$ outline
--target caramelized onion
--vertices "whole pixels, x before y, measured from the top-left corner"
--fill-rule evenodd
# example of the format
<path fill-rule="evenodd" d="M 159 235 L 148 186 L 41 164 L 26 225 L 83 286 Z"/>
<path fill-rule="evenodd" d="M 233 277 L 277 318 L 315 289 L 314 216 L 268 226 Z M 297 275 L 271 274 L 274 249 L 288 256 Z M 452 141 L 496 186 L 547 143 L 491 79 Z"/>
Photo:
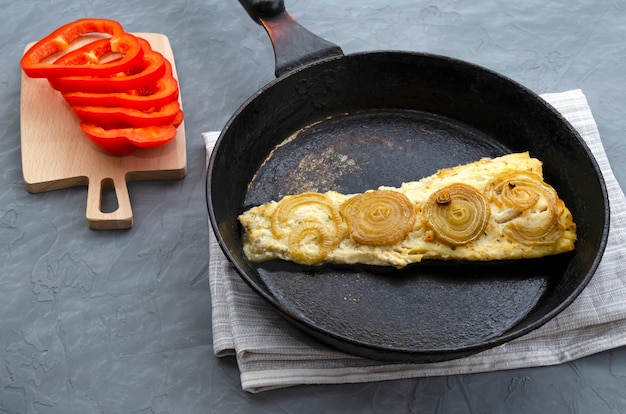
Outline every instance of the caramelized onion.
<path fill-rule="evenodd" d="M 505 213 L 498 213 L 503 218 L 499 221 L 505 223 L 504 234 L 514 241 L 530 245 L 543 245 L 555 243 L 562 235 L 563 229 L 558 219 L 559 207 L 562 203 L 558 198 L 556 191 L 537 174 L 528 172 L 517 172 L 504 174 L 496 178 L 487 189 L 487 194 L 496 206 L 500 207 Z"/>
<path fill-rule="evenodd" d="M 511 239 L 520 243 L 530 245 L 548 245 L 556 243 L 563 233 L 563 229 L 555 214 L 549 210 L 528 214 L 524 214 L 508 223 L 504 230 L 504 234 Z"/>
<path fill-rule="evenodd" d="M 529 208 L 536 204 L 542 191 L 539 187 L 544 183 L 541 177 L 533 173 L 514 172 L 502 174 L 498 177 L 489 185 L 487 190 L 488 198 L 494 202 L 499 207 L 512 208 L 517 211 L 520 212 Z"/>
<path fill-rule="evenodd" d="M 315 221 L 305 221 L 293 228 L 289 234 L 288 247 L 292 260 L 297 263 L 305 265 L 313 265 L 323 260 L 334 247 L 336 243 L 336 236 L 329 231 L 328 228 Z"/>
<path fill-rule="evenodd" d="M 321 208 L 326 211 L 330 220 L 334 223 L 336 233 L 338 233 L 343 220 L 339 211 L 332 203 L 330 199 L 323 194 L 311 192 L 307 192 L 299 194 L 284 197 L 279 203 L 271 218 L 271 229 L 273 234 L 277 237 L 281 237 L 288 233 L 288 227 L 287 223 L 289 219 L 297 216 L 293 213 L 298 209 L 303 208 Z"/>
<path fill-rule="evenodd" d="M 490 214 L 490 210 L 486 198 L 475 188 L 465 184 L 458 183 L 443 188 L 433 193 L 426 202 L 423 211 L 424 225 L 434 231 L 437 238 L 446 243 L 455 246 L 467 243 L 479 237 L 486 225 Z"/>
<path fill-rule="evenodd" d="M 302 264 L 309 265 L 322 261 L 331 250 L 341 241 L 345 233 L 345 224 L 338 209 L 329 198 L 323 194 L 310 192 L 283 197 L 271 217 L 271 231 L 278 238 L 287 237 L 287 247 L 294 262 Z"/>
<path fill-rule="evenodd" d="M 413 228 L 415 217 L 414 207 L 410 201 L 404 194 L 390 190 L 373 190 L 355 196 L 349 199 L 340 206 L 340 212 L 347 221 L 351 239 L 356 242 L 361 244 L 379 246 L 396 244 L 402 240 Z"/>

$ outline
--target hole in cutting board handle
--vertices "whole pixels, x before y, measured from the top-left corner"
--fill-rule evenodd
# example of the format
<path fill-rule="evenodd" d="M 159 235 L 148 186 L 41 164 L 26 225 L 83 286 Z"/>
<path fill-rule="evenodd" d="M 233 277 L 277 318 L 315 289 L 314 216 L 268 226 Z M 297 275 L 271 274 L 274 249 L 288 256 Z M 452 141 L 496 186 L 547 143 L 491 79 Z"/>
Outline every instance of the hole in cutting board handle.
<path fill-rule="evenodd" d="M 119 209 L 119 204 L 117 196 L 113 179 L 107 178 L 102 180 L 100 188 L 101 188 L 101 194 L 100 201 L 101 199 L 100 210 L 103 213 L 110 213 L 114 212 Z"/>
<path fill-rule="evenodd" d="M 87 220 L 91 229 L 101 230 L 122 229 L 127 229 L 132 227 L 133 222 L 129 196 L 125 177 L 108 177 L 106 178 L 92 178 L 92 184 L 88 186 L 88 190 L 86 214 Z"/>

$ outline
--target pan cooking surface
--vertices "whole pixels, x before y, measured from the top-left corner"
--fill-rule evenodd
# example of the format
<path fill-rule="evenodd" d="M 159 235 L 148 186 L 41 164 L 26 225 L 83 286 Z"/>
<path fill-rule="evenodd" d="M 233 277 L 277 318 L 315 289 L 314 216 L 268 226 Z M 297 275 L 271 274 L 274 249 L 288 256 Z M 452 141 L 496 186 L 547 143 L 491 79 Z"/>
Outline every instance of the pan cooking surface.
<path fill-rule="evenodd" d="M 325 269 L 313 272 L 277 263 L 259 266 L 259 273 L 278 301 L 301 319 L 345 340 L 375 347 L 387 347 L 399 350 L 426 352 L 436 350 L 452 350 L 490 340 L 516 324 L 535 306 L 548 287 L 550 277 L 536 266 L 503 265 L 470 267 L 461 265 L 435 266 L 415 266 L 408 270 L 392 273 L 379 273 L 372 271 Z"/>
<path fill-rule="evenodd" d="M 422 263 L 404 271 L 377 269 L 361 270 L 336 268 L 308 269 L 277 261 L 256 266 L 260 277 L 278 301 L 298 318 L 339 337 L 373 346 L 425 351 L 469 346 L 496 337 L 520 321 L 537 303 L 549 286 L 552 271 L 563 272 L 544 260 L 518 264 L 465 265 L 449 263 L 435 266 Z M 451 119 L 421 112 L 404 110 L 375 110 L 335 116 L 302 129 L 272 151 L 251 183 L 246 200 L 246 205 L 255 205 L 293 193 L 334 190 L 346 193 L 360 192 L 383 185 L 398 186 L 405 181 L 414 181 L 434 173 L 440 169 L 510 152 L 498 142 L 485 134 Z"/>

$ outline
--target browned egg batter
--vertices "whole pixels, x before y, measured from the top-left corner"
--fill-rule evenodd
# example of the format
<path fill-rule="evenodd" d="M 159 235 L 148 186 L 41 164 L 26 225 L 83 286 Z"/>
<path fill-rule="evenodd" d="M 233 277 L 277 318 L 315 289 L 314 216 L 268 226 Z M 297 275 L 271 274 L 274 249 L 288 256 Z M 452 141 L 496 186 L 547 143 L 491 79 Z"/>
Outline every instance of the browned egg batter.
<path fill-rule="evenodd" d="M 336 192 L 295 194 L 252 208 L 239 216 L 244 232 L 244 251 L 249 260 L 257 262 L 275 259 L 287 260 L 306 265 L 329 263 L 382 265 L 400 268 L 423 259 L 484 261 L 535 258 L 572 251 L 576 238 L 576 226 L 568 209 L 552 187 L 543 181 L 542 162 L 525 152 L 507 155 L 440 170 L 435 174 L 417 181 L 405 183 L 398 188 L 384 187 L 359 194 L 346 195 Z"/>

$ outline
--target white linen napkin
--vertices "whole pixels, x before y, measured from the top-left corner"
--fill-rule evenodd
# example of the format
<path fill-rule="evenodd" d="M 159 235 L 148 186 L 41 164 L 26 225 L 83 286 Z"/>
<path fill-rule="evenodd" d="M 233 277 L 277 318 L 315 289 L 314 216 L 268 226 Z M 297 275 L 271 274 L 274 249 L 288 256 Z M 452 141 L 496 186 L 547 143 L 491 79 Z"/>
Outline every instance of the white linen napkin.
<path fill-rule="evenodd" d="M 626 279 L 622 271 L 626 261 L 626 199 L 610 167 L 592 114 L 582 90 L 573 90 L 565 92 L 541 95 L 568 119 L 586 141 L 601 167 L 608 190 L 611 209 L 611 224 L 608 244 L 599 268 L 589 284 L 573 304 L 544 326 L 522 337 L 500 346 L 469 357 L 451 361 L 427 364 L 390 364 L 352 356 L 327 347 L 311 339 L 290 325 L 248 287 L 230 266 L 211 232 L 209 273 L 212 304 L 212 321 L 214 352 L 217 357 L 235 355 L 241 374 L 242 389 L 252 393 L 302 384 L 355 383 L 417 377 L 473 373 L 562 363 L 626 344 Z M 220 132 L 202 133 L 206 145 L 207 159 Z"/>

